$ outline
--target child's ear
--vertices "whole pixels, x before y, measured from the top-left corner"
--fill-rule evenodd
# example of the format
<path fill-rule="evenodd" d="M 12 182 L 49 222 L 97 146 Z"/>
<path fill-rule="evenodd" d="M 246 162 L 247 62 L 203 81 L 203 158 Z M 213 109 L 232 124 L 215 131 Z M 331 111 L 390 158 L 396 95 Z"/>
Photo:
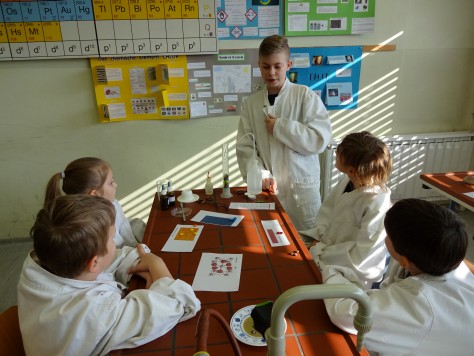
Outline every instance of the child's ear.
<path fill-rule="evenodd" d="M 89 191 L 88 195 L 95 196 L 99 196 L 97 190 L 95 189 L 91 189 L 93 190 Z"/>
<path fill-rule="evenodd" d="M 405 268 L 406 269 L 410 266 L 411 262 L 410 261 L 407 257 L 400 255 L 398 261 L 401 267 Z"/>
<path fill-rule="evenodd" d="M 96 255 L 89 260 L 86 267 L 89 273 L 100 273 L 99 266 L 100 266 L 99 261 L 100 256 L 98 256 Z"/>

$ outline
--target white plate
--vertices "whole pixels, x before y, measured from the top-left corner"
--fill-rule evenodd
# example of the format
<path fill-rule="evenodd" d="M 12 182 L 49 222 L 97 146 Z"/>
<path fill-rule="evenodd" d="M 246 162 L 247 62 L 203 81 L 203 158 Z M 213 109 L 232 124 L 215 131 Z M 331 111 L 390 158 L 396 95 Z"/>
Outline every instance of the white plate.
<path fill-rule="evenodd" d="M 199 195 L 195 194 L 191 194 L 193 195 L 187 197 L 190 199 L 185 199 L 182 195 L 178 196 L 177 200 L 181 203 L 189 203 L 194 202 L 198 200 L 199 200 Z"/>
<path fill-rule="evenodd" d="M 248 345 L 255 346 L 266 346 L 267 344 L 264 338 L 259 332 L 254 329 L 253 325 L 253 320 L 251 317 L 251 313 L 255 305 L 249 305 L 237 311 L 232 317 L 230 324 L 231 329 L 235 337 L 240 341 Z"/>

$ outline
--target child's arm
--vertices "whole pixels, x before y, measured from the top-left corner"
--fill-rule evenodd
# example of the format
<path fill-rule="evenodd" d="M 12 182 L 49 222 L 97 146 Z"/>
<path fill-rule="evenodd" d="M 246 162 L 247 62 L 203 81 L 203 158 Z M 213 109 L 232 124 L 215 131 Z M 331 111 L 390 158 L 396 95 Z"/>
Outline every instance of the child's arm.
<path fill-rule="evenodd" d="M 294 107 L 301 108 L 298 110 L 294 109 L 290 111 L 284 110 L 273 126 L 273 136 L 282 143 L 298 153 L 305 155 L 317 154 L 323 152 L 329 143 L 331 138 L 332 131 L 328 113 L 319 97 L 307 88 L 301 88 L 306 92 L 299 94 L 302 98 L 297 102 L 293 103 Z M 296 117 L 283 117 L 284 114 Z"/>
<path fill-rule="evenodd" d="M 413 354 L 428 332 L 434 318 L 432 307 L 424 294 L 419 291 L 419 283 L 407 280 L 398 283 L 394 283 L 382 290 L 371 290 L 366 292 L 369 296 L 372 307 L 372 330 L 366 334 L 365 346 L 368 350 L 385 354 Z M 359 307 L 355 300 L 347 298 L 332 298 L 324 300 L 327 312 L 332 322 L 341 329 L 352 334 L 357 333 L 353 325 L 353 321 Z M 327 266 L 322 270 L 323 282 L 329 289 L 331 285 L 354 283 L 357 287 L 361 287 L 355 274 L 351 269 L 338 266 Z"/>
<path fill-rule="evenodd" d="M 162 259 L 158 256 L 151 253 L 147 253 L 142 245 L 137 245 L 137 249 L 140 257 L 140 261 L 137 265 L 133 266 L 129 269 L 129 273 L 135 273 L 139 274 L 141 273 L 145 273 L 149 274 L 152 283 L 156 281 L 161 278 L 166 277 L 173 279 L 173 278 L 166 265 Z"/>

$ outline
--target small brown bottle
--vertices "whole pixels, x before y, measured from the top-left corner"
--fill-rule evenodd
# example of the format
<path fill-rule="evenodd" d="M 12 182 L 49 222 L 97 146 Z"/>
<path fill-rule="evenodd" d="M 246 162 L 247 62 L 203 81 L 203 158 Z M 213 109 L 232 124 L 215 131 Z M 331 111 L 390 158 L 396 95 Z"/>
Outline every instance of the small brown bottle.
<path fill-rule="evenodd" d="M 160 206 L 161 210 L 167 210 L 168 208 L 168 198 L 167 194 L 166 185 L 164 184 L 162 184 L 162 186 L 160 194 Z"/>
<path fill-rule="evenodd" d="M 168 180 L 168 190 L 167 188 L 168 206 L 170 207 L 174 207 L 175 205 L 175 194 L 173 190 L 172 183 L 172 181 L 170 180 Z"/>

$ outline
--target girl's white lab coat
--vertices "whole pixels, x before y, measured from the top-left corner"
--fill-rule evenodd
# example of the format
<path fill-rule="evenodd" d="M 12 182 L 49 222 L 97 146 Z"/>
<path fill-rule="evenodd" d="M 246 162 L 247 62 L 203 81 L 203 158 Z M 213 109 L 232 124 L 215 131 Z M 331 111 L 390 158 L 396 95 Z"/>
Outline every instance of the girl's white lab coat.
<path fill-rule="evenodd" d="M 145 224 L 140 219 L 140 223 L 144 226 L 140 230 L 139 235 L 141 236 L 136 236 L 129 220 L 124 214 L 123 210 L 118 200 L 114 200 L 113 203 L 115 210 L 116 214 L 115 219 L 115 224 L 116 232 L 114 237 L 114 241 L 118 249 L 124 246 L 129 246 L 134 247 L 143 240 L 143 236 L 144 228 Z"/>
<path fill-rule="evenodd" d="M 463 262 L 454 270 L 442 276 L 433 276 L 425 274 L 407 277 L 407 272 L 392 258 L 388 276 L 381 285 L 381 289 L 367 291 L 373 308 L 373 323 L 371 331 L 367 333 L 365 345 L 371 354 L 394 355 L 472 355 L 474 344 L 473 338 L 474 322 L 474 276 Z M 327 311 L 333 323 L 347 332 L 357 334 L 352 323 L 357 310 L 357 303 L 351 299 L 325 299 L 325 303 Z M 357 277 L 351 269 L 333 266 L 327 266 L 323 271 L 324 284 L 353 283 L 357 284 Z"/>
<path fill-rule="evenodd" d="M 253 157 L 253 143 L 251 135 L 243 136 L 250 132 L 255 135 L 259 164 L 265 179 L 272 177 L 277 181 L 278 197 L 284 208 L 289 215 L 297 229 L 308 229 L 314 227 L 316 214 L 321 204 L 320 193 L 320 170 L 318 154 L 324 151 L 331 138 L 331 125 L 327 111 L 320 98 L 311 89 L 306 86 L 291 83 L 286 79 L 284 84 L 275 100 L 274 106 L 270 106 L 268 99 L 268 92 L 265 88 L 249 97 L 243 104 L 237 137 L 236 150 L 238 163 L 242 176 L 246 181 L 247 171 L 247 161 Z M 266 117 L 265 111 L 277 117 L 272 136 L 267 133 L 264 121 Z"/>
<path fill-rule="evenodd" d="M 191 318 L 200 310 L 200 302 L 196 297 L 190 285 L 180 280 L 173 280 L 166 277 L 155 281 L 149 289 L 136 290 L 123 297 L 125 286 L 129 278 L 127 271 L 138 259 L 138 254 L 135 248 L 125 247 L 121 250 L 117 250 L 116 258 L 106 273 L 101 273 L 95 281 L 84 281 L 59 277 L 42 268 L 38 263 L 33 252 L 29 254 L 25 261 L 18 286 L 18 296 L 19 318 L 24 347 L 27 355 L 104 355 L 115 349 L 136 347 L 158 338 L 174 327 L 178 322 Z"/>
<path fill-rule="evenodd" d="M 299 232 L 319 241 L 315 246 L 311 247 L 310 252 L 315 262 L 321 270 L 327 265 L 337 265 L 351 268 L 355 270 L 360 280 L 364 282 L 366 288 L 370 288 L 374 282 L 378 282 L 382 280 L 386 262 L 387 250 L 385 244 L 386 234 L 383 223 L 385 214 L 391 205 L 390 197 L 391 193 L 389 187 L 360 187 L 350 192 L 343 193 L 350 181 L 345 175 L 332 190 L 321 206 L 316 218 L 316 228 Z"/>

